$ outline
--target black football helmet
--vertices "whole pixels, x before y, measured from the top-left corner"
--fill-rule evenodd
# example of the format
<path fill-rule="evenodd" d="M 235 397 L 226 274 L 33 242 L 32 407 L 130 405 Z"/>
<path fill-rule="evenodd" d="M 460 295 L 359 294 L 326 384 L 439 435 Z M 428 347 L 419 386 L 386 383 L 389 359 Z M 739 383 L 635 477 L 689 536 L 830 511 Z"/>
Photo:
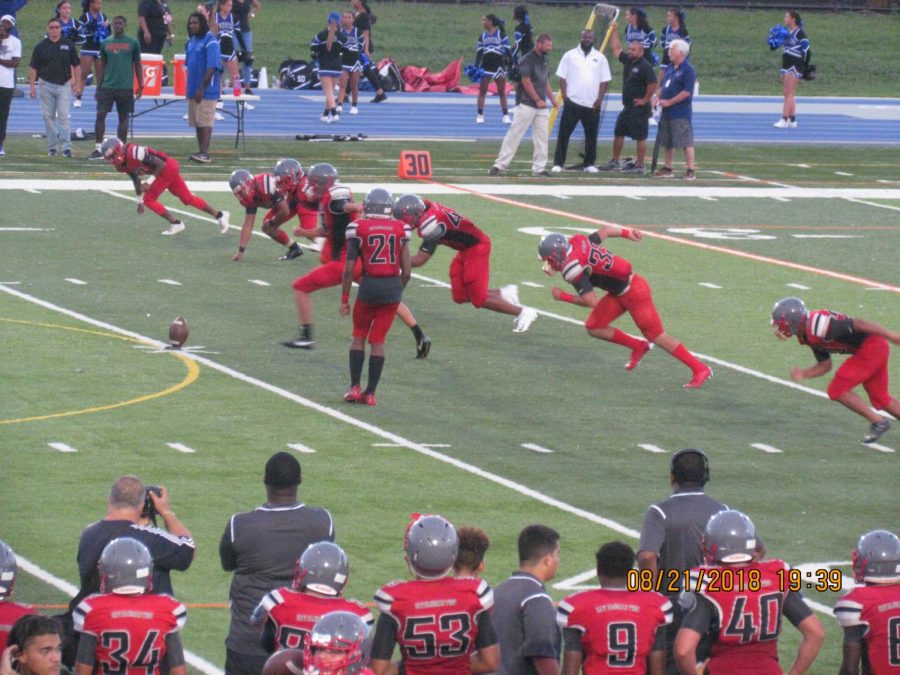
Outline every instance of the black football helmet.
<path fill-rule="evenodd" d="M 323 615 L 315 624 L 306 642 L 304 662 L 307 671 L 319 675 L 352 675 L 365 672 L 368 663 L 371 646 L 370 631 L 365 622 L 354 613 L 345 611 L 334 611 Z"/>
<path fill-rule="evenodd" d="M 150 591 L 152 586 L 153 560 L 149 549 L 141 541 L 128 537 L 119 537 L 109 542 L 102 551 L 98 565 L 101 579 L 101 592 L 128 595 L 135 595 Z"/>
<path fill-rule="evenodd" d="M 408 564 L 417 577 L 421 579 L 437 579 L 446 576 L 452 568 L 457 556 L 459 546 L 456 530 L 450 522 L 438 515 L 424 515 L 416 519 L 407 530 L 404 547 Z"/>
<path fill-rule="evenodd" d="M 339 596 L 347 582 L 349 569 L 348 558 L 341 547 L 331 542 L 320 542 L 309 545 L 299 558 L 292 589 L 299 591 L 308 590 L 331 596 Z"/>
<path fill-rule="evenodd" d="M 806 320 L 808 315 L 807 307 L 801 299 L 794 297 L 788 297 L 776 302 L 772 310 L 771 321 L 776 337 L 782 340 L 786 340 L 798 333 L 801 327 Z"/>
<path fill-rule="evenodd" d="M 392 214 L 394 218 L 403 222 L 414 228 L 418 227 L 419 222 L 426 209 L 425 203 L 418 195 L 412 194 L 404 194 L 399 197 L 394 204 Z"/>
<path fill-rule="evenodd" d="M 894 533 L 884 530 L 874 530 L 862 535 L 852 555 L 854 578 L 857 583 L 897 583 L 900 579 L 900 540 Z"/>
<path fill-rule="evenodd" d="M 757 547 L 755 526 L 748 516 L 738 510 L 726 510 L 713 515 L 707 523 L 703 539 L 704 554 L 708 564 L 730 564 L 750 561 L 755 557 Z"/>
<path fill-rule="evenodd" d="M 391 194 L 388 190 L 381 188 L 374 188 L 367 193 L 363 202 L 363 210 L 366 216 L 370 216 L 391 217 L 393 208 L 393 198 Z"/>
<path fill-rule="evenodd" d="M 275 166 L 273 172 L 277 187 L 284 192 L 293 192 L 298 186 L 301 180 L 305 174 L 300 163 L 296 159 L 286 158 L 278 161 Z"/>
<path fill-rule="evenodd" d="M 17 567 L 17 563 L 15 555 L 12 549 L 4 542 L 0 540 L 0 598 L 6 598 L 12 595 L 16 577 Z"/>
<path fill-rule="evenodd" d="M 558 233 L 550 233 L 543 237 L 539 243 L 539 256 L 543 263 L 542 268 L 544 272 L 551 276 L 556 272 L 561 271 L 568 253 L 569 245 L 567 238 L 563 235 Z"/>

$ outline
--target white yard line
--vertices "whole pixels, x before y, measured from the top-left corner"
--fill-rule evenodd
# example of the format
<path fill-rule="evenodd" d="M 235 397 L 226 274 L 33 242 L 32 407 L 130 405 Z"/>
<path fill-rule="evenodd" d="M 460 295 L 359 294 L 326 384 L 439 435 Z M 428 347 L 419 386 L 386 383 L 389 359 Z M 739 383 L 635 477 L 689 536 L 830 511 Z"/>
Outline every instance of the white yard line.
<path fill-rule="evenodd" d="M 60 452 L 65 453 L 76 453 L 77 449 L 68 445 L 68 444 L 61 442 L 51 442 L 46 444 L 51 448 Z"/>
<path fill-rule="evenodd" d="M 300 443 L 291 443 L 286 446 L 292 449 L 303 454 L 315 454 L 316 450 L 305 445 Z"/>
<path fill-rule="evenodd" d="M 639 447 L 649 452 L 656 454 L 667 454 L 668 451 L 658 446 L 651 444 L 638 444 L 638 448 Z"/>
<path fill-rule="evenodd" d="M 196 453 L 196 450 L 184 444 L 177 442 L 167 442 L 166 445 L 171 448 L 179 452 L 187 454 L 191 454 Z"/>
<path fill-rule="evenodd" d="M 550 449 L 536 444 L 530 443 L 522 443 L 521 446 L 522 448 L 531 450 L 539 453 L 546 454 L 552 454 L 554 451 Z"/>
<path fill-rule="evenodd" d="M 773 446 L 762 443 L 752 443 L 751 447 L 761 450 L 766 453 L 773 454 L 780 454 L 784 451 L 780 449 Z"/>

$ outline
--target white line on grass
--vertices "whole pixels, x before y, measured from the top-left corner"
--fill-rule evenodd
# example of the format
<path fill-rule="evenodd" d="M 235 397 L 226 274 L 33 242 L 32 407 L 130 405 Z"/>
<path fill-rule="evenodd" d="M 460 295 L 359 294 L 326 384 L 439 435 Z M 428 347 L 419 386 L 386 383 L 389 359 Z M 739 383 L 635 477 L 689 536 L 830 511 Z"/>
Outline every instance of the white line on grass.
<path fill-rule="evenodd" d="M 722 289 L 722 286 L 713 283 L 707 282 L 700 282 L 699 285 L 707 288 L 714 289 Z"/>
<path fill-rule="evenodd" d="M 19 285 L 22 283 L 19 281 L 0 281 L 0 285 Z"/>
<path fill-rule="evenodd" d="M 194 449 L 184 444 L 177 442 L 167 442 L 166 445 L 171 448 L 185 454 L 192 454 L 196 452 Z"/>
<path fill-rule="evenodd" d="M 881 452 L 888 453 L 894 453 L 895 451 L 894 449 L 877 443 L 869 443 L 868 446 L 877 450 Z"/>
<path fill-rule="evenodd" d="M 316 450 L 305 445 L 300 443 L 291 443 L 286 446 L 298 452 L 305 454 L 315 454 Z"/>
<path fill-rule="evenodd" d="M 255 279 L 251 279 L 250 278 L 249 283 L 259 286 L 266 287 L 271 286 L 271 284 L 270 283 L 263 280 Z"/>
<path fill-rule="evenodd" d="M 802 290 L 809 290 L 812 288 L 798 283 L 789 283 L 785 286 Z"/>
<path fill-rule="evenodd" d="M 77 449 L 68 445 L 68 444 L 60 442 L 51 442 L 46 444 L 51 448 L 64 453 L 73 453 L 77 452 Z"/>
<path fill-rule="evenodd" d="M 167 279 L 159 279 L 158 281 L 163 284 L 175 286 L 182 286 L 181 282 L 175 281 L 177 280 Z"/>
<path fill-rule="evenodd" d="M 702 195 L 698 198 L 704 201 L 717 202 L 718 200 L 717 198 L 710 196 L 706 196 Z"/>
<path fill-rule="evenodd" d="M 840 176 L 845 176 L 849 177 L 854 175 L 855 174 L 839 171 L 835 171 L 834 174 Z"/>
<path fill-rule="evenodd" d="M 74 285 L 87 285 L 87 282 L 76 278 L 65 278 L 65 281 Z"/>
<path fill-rule="evenodd" d="M 789 163 L 785 165 L 794 167 L 807 169 L 810 168 L 810 165 L 802 163 L 793 164 Z"/>
<path fill-rule="evenodd" d="M 862 238 L 862 236 L 858 235 L 830 234 L 790 234 L 791 237 L 799 239 L 839 239 Z"/>
<path fill-rule="evenodd" d="M 845 197 L 845 200 L 850 202 L 855 203 L 887 209 L 896 211 L 900 211 L 900 207 L 877 203 L 860 199 Z"/>
<path fill-rule="evenodd" d="M 67 581 L 52 574 L 25 558 L 17 551 L 16 557 L 19 567 L 32 576 L 49 585 L 54 587 L 70 597 L 77 595 L 79 588 Z M 208 661 L 185 649 L 185 660 L 192 666 L 206 675 L 224 675 L 224 671 L 220 669 Z"/>
<path fill-rule="evenodd" d="M 18 227 L 0 227 L 0 232 L 32 232 L 53 231 L 53 228 L 40 228 Z"/>
<path fill-rule="evenodd" d="M 523 281 L 522 280 L 521 285 L 534 288 L 545 288 L 545 285 L 542 284 L 529 281 Z"/>
<path fill-rule="evenodd" d="M 372 446 L 375 447 L 403 447 L 399 444 L 395 443 L 373 443 Z"/>
<path fill-rule="evenodd" d="M 638 448 L 639 447 L 649 452 L 656 454 L 667 454 L 668 451 L 658 446 L 651 444 L 638 444 Z"/>
<path fill-rule="evenodd" d="M 761 450 L 766 453 L 773 454 L 780 454 L 784 451 L 773 446 L 761 443 L 752 443 L 751 447 Z"/>
<path fill-rule="evenodd" d="M 554 451 L 550 449 L 536 444 L 530 443 L 522 443 L 521 447 L 540 453 L 545 454 L 552 454 Z"/>
<path fill-rule="evenodd" d="M 783 203 L 789 203 L 792 201 L 788 198 L 775 196 L 776 197 L 772 197 L 772 199 Z"/>

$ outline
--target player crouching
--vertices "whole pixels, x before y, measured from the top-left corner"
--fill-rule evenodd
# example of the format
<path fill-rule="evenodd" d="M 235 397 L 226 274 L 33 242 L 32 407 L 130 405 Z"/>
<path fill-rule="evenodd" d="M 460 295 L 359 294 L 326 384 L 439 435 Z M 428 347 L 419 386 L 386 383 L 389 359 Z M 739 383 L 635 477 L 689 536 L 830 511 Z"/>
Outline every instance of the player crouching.
<path fill-rule="evenodd" d="M 121 537 L 111 541 L 103 550 L 98 565 L 101 578 L 101 593 L 88 596 L 73 612 L 74 628 L 80 635 L 75 667 L 75 675 L 91 675 L 97 670 L 104 673 L 141 671 L 149 675 L 159 675 L 167 662 L 170 675 L 186 675 L 187 671 L 179 631 L 186 622 L 186 607 L 169 595 L 150 593 L 153 568 L 153 561 L 150 551 L 143 543 L 129 537 Z"/>
<path fill-rule="evenodd" d="M 161 194 L 167 190 L 186 204 L 214 216 L 218 222 L 222 234 L 227 233 L 229 226 L 229 212 L 216 209 L 190 191 L 181 176 L 178 162 L 164 153 L 147 146 L 142 146 L 131 143 L 125 144 L 117 138 L 109 138 L 102 143 L 100 150 L 104 159 L 120 172 L 127 174 L 132 180 L 136 194 L 143 197 L 137 208 L 138 214 L 143 214 L 145 206 L 170 223 L 170 227 L 161 233 L 165 235 L 175 235 L 187 229 L 184 223 L 172 215 L 158 200 Z M 140 180 L 143 175 L 154 176 L 154 181 L 149 184 Z"/>
<path fill-rule="evenodd" d="M 255 176 L 243 168 L 233 171 L 229 179 L 229 187 L 234 195 L 245 208 L 245 218 L 241 228 L 238 251 L 232 259 L 236 261 L 241 261 L 251 236 L 258 208 L 263 207 L 269 209 L 262 222 L 262 232 L 287 249 L 281 260 L 291 260 L 301 256 L 304 252 L 297 243 L 273 221 L 280 223 L 290 219 L 290 209 L 284 194 L 278 189 L 275 177 L 270 173 L 262 173 Z"/>

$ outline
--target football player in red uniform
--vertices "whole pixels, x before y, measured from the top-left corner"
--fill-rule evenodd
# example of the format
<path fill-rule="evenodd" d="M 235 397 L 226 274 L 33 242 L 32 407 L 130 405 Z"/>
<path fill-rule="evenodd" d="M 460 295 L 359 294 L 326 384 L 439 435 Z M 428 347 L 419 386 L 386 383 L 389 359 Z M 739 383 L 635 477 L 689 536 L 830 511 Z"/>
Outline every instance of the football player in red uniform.
<path fill-rule="evenodd" d="M 0 674 L 5 675 L 58 675 L 62 672 L 69 673 L 62 670 L 62 643 L 60 627 L 54 619 L 40 614 L 31 614 L 21 617 L 10 627 L 8 645 L 0 654 Z"/>
<path fill-rule="evenodd" d="M 575 594 L 564 599 L 558 606 L 558 622 L 563 632 L 564 648 L 561 675 L 604 675 L 617 673 L 635 675 L 664 675 L 666 660 L 666 627 L 672 620 L 672 604 L 664 595 L 651 591 L 631 591 L 628 587 L 628 575 L 635 562 L 635 554 L 631 547 L 621 542 L 609 542 L 600 547 L 596 554 L 597 573 L 601 588 Z"/>
<path fill-rule="evenodd" d="M 324 240 L 320 257 L 322 265 L 295 280 L 292 284 L 300 327 L 299 338 L 282 343 L 289 348 L 314 349 L 311 294 L 315 291 L 340 285 L 346 259 L 346 231 L 350 222 L 360 214 L 361 206 L 353 201 L 350 189 L 338 183 L 338 172 L 332 165 L 323 163 L 312 166 L 307 176 L 288 169 L 295 164 L 299 170 L 299 164 L 294 160 L 281 160 L 274 170 L 279 187 L 287 194 L 293 195 L 296 213 L 300 222 L 294 231 L 295 235 Z M 431 347 L 431 340 L 421 329 L 412 313 L 404 303 L 399 303 L 396 314 L 411 330 L 416 341 L 418 359 L 427 357 Z M 357 260 L 353 280 L 358 283 L 361 272 L 361 260 Z M 321 223 L 317 222 L 319 212 L 322 216 Z"/>
<path fill-rule="evenodd" d="M 305 648 L 304 663 L 307 672 L 317 675 L 373 675 L 373 671 L 367 667 L 371 642 L 370 626 L 352 612 L 334 611 L 323 616 L 316 622 Z"/>
<path fill-rule="evenodd" d="M 692 379 L 683 386 L 688 389 L 698 388 L 712 376 L 712 370 L 687 350 L 679 340 L 666 333 L 652 298 L 650 286 L 642 276 L 633 271 L 631 263 L 601 246 L 607 237 L 620 237 L 638 242 L 643 236 L 638 230 L 608 224 L 590 235 L 577 234 L 567 239 L 564 235 L 556 233 L 547 234 L 539 244 L 539 254 L 543 262 L 543 269 L 549 276 L 561 271 L 563 279 L 575 287 L 577 294 L 568 293 L 554 286 L 552 290 L 553 299 L 592 308 L 585 325 L 589 334 L 593 337 L 624 346 L 631 350 L 631 358 L 624 368 L 633 370 L 654 344 L 659 346 L 689 367 L 693 374 Z M 635 337 L 609 325 L 627 311 L 646 339 Z M 598 299 L 595 287 L 607 292 Z"/>
<path fill-rule="evenodd" d="M 229 188 L 245 209 L 245 218 L 241 228 L 238 251 L 232 259 L 236 261 L 241 261 L 251 236 L 256 217 L 257 209 L 261 207 L 269 209 L 264 218 L 261 229 L 268 236 L 287 249 L 281 260 L 291 260 L 299 257 L 304 253 L 299 245 L 285 232 L 280 227 L 280 223 L 290 219 L 290 208 L 284 194 L 278 189 L 275 177 L 270 173 L 263 173 L 253 176 L 245 169 L 238 169 L 232 173 L 229 179 Z M 277 224 L 272 224 L 277 220 Z"/>
<path fill-rule="evenodd" d="M 353 330 L 349 354 L 351 383 L 344 396 L 347 402 L 358 402 L 373 406 L 377 405 L 375 393 L 385 361 L 384 342 L 395 317 L 402 293 L 410 277 L 409 227 L 400 221 L 391 218 L 393 199 L 387 190 L 376 188 L 367 193 L 363 203 L 363 217 L 351 223 L 347 230 L 347 253 L 342 279 L 342 291 L 339 312 L 344 317 L 351 313 L 349 298 L 357 257 L 362 261 L 362 274 L 356 301 L 353 307 Z M 365 359 L 365 342 L 367 338 L 370 345 L 368 380 L 366 390 L 361 390 L 360 380 Z"/>
<path fill-rule="evenodd" d="M 267 593 L 254 611 L 250 622 L 255 625 L 264 624 L 261 640 L 264 649 L 271 653 L 279 649 L 290 649 L 303 648 L 306 639 L 318 619 L 329 612 L 340 611 L 349 612 L 360 617 L 370 627 L 375 624 L 372 614 L 362 603 L 340 597 L 348 579 L 349 566 L 346 554 L 339 546 L 331 542 L 320 542 L 309 545 L 298 560 L 296 574 L 291 588 L 280 588 Z"/>
<path fill-rule="evenodd" d="M 20 617 L 38 613 L 32 606 L 15 602 L 10 599 L 13 593 L 17 570 L 17 563 L 15 555 L 11 548 L 4 542 L 0 540 L 0 654 L 6 649 L 9 630 Z"/>
<path fill-rule="evenodd" d="M 856 588 L 839 599 L 834 610 L 835 615 L 844 632 L 843 657 L 839 675 L 858 675 L 861 661 L 864 673 L 879 675 L 900 672 L 900 539 L 893 533 L 883 530 L 874 530 L 861 537 L 852 555 Z"/>
<path fill-rule="evenodd" d="M 889 421 L 869 408 L 861 396 L 852 390 L 862 383 L 873 407 L 900 418 L 900 401 L 892 397 L 888 389 L 888 364 L 890 352 L 888 341 L 900 344 L 900 332 L 889 330 L 873 322 L 822 309 L 809 312 L 801 299 L 791 296 L 776 302 L 772 312 L 772 323 L 777 337 L 784 341 L 795 335 L 799 343 L 811 347 L 817 364 L 805 369 L 795 367 L 790 370 L 791 378 L 798 383 L 805 379 L 823 376 L 832 370 L 831 353 L 852 354 L 838 369 L 827 391 L 829 397 L 870 421 L 870 430 L 861 441 L 866 444 L 876 442 L 890 427 Z"/>
<path fill-rule="evenodd" d="M 789 589 L 789 565 L 778 559 L 759 561 L 755 527 L 750 519 L 739 511 L 725 510 L 711 517 L 705 529 L 703 542 L 706 564 L 690 571 L 690 588 L 682 596 L 682 607 L 687 610 L 674 644 L 675 661 L 683 675 L 694 675 L 697 671 L 697 649 L 704 634 L 712 637 L 710 655 L 703 672 L 709 675 L 783 675 L 778 659 L 778 641 L 783 615 L 803 634 L 796 657 L 789 671 L 790 675 L 801 675 L 808 671 L 817 656 L 825 637 L 823 626 L 798 592 Z"/>
<path fill-rule="evenodd" d="M 493 605 L 493 593 L 488 584 L 481 579 L 449 577 L 459 548 L 454 526 L 438 515 L 416 516 L 408 529 L 404 541 L 406 560 L 415 579 L 411 581 L 394 581 L 382 587 L 374 596 L 381 613 L 377 623 L 373 642 L 371 666 L 376 675 L 386 675 L 397 672 L 397 665 L 390 661 L 395 645 L 399 645 L 402 658 L 401 671 L 408 675 L 494 673 L 500 666 L 500 652 L 490 610 Z"/>
<path fill-rule="evenodd" d="M 459 304 L 470 303 L 477 308 L 483 307 L 498 312 L 515 316 L 514 332 L 526 332 L 537 317 L 536 310 L 518 305 L 518 291 L 516 285 L 509 285 L 499 289 L 489 287 L 491 243 L 489 237 L 470 220 L 445 205 L 420 198 L 412 193 L 399 197 L 393 211 L 394 218 L 402 221 L 417 230 L 423 241 L 418 251 L 412 258 L 412 268 L 422 266 L 431 258 L 438 246 L 442 244 L 457 251 L 451 263 L 449 272 L 453 301 Z"/>
<path fill-rule="evenodd" d="M 121 537 L 111 541 L 103 550 L 98 565 L 101 578 L 101 593 L 86 597 L 73 612 L 74 628 L 80 634 L 75 669 L 75 675 L 91 675 L 97 670 L 108 673 L 160 675 L 163 662 L 167 662 L 171 675 L 187 675 L 179 630 L 185 625 L 186 613 L 185 606 L 167 594 L 150 593 L 153 563 L 149 549 L 142 543 L 129 537 Z"/>
<path fill-rule="evenodd" d="M 143 214 L 145 206 L 170 223 L 170 227 L 161 233 L 165 235 L 175 235 L 187 229 L 184 223 L 172 215 L 158 200 L 162 193 L 167 190 L 187 205 L 214 216 L 218 222 L 222 234 L 227 233 L 229 226 L 229 212 L 218 210 L 190 191 L 181 176 L 178 162 L 164 153 L 149 147 L 130 143 L 125 144 L 117 138 L 109 138 L 102 143 L 100 151 L 105 160 L 120 172 L 125 173 L 131 178 L 137 195 L 143 198 L 138 204 L 137 213 Z M 145 175 L 154 177 L 153 182 L 148 184 L 140 178 Z"/>

